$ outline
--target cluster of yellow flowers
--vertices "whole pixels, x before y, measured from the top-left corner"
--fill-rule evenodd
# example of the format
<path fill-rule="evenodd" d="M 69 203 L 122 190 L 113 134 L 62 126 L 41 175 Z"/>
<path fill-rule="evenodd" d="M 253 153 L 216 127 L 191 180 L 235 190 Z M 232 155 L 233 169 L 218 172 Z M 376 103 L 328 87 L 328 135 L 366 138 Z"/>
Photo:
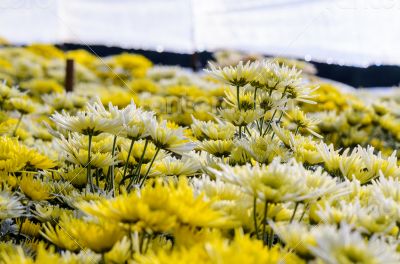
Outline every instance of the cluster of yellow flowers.
<path fill-rule="evenodd" d="M 101 59 L 81 50 L 65 53 L 52 46 L 36 44 L 22 48 L 2 48 L 0 52 L 0 116 L 0 263 L 315 263 L 400 263 L 400 166 L 396 151 L 400 138 L 400 117 L 397 98 L 383 97 L 372 101 L 354 92 L 350 95 L 301 71 L 295 62 L 282 59 L 265 59 L 222 67 L 211 63 L 205 73 L 196 74 L 177 67 L 154 66 L 145 58 L 138 55 L 124 54 Z M 77 64 L 76 86 L 73 92 L 63 92 L 64 59 L 73 57 Z"/>

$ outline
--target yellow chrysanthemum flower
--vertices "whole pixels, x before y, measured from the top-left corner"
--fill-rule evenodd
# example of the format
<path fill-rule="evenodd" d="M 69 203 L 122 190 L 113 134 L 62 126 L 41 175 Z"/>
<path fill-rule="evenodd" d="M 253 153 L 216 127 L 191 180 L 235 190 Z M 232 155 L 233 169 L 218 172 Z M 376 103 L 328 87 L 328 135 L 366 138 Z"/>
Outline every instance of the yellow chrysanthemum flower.
<path fill-rule="evenodd" d="M 64 58 L 64 54 L 63 51 L 52 45 L 47 44 L 43 44 L 35 43 L 36 44 L 32 44 L 26 47 L 27 50 L 33 53 L 41 56 L 47 58 Z"/>
<path fill-rule="evenodd" d="M 86 168 L 80 166 L 76 166 L 74 169 L 71 165 L 71 167 L 69 167 L 67 171 L 64 171 L 60 173 L 61 178 L 72 184 L 73 186 L 78 187 L 84 187 L 87 183 L 87 179 Z"/>
<path fill-rule="evenodd" d="M 73 238 L 79 242 L 80 247 L 88 248 L 92 250 L 97 253 L 103 253 L 108 251 L 125 235 L 125 231 L 117 224 L 105 221 L 101 222 L 88 222 L 73 218 L 63 224 L 65 228 L 73 237 Z"/>
<path fill-rule="evenodd" d="M 36 108 L 33 102 L 27 99 L 21 98 L 11 98 L 9 101 L 9 105 L 6 107 L 12 110 L 16 110 L 22 114 L 28 114 L 34 112 Z"/>
<path fill-rule="evenodd" d="M 136 79 L 131 82 L 129 86 L 131 90 L 137 93 L 148 92 L 153 93 L 157 93 L 159 90 L 159 88 L 156 83 L 151 80 L 142 78 L 143 79 Z"/>
<path fill-rule="evenodd" d="M 54 93 L 59 93 L 63 91 L 64 89 L 59 83 L 54 80 L 50 79 L 34 79 L 32 80 L 26 81 L 22 83 L 21 84 L 21 88 L 28 91 L 33 95 L 36 96 L 41 96 L 42 94 L 51 93 L 56 92 Z"/>
<path fill-rule="evenodd" d="M 273 264 L 286 263 L 290 264 L 299 263 L 305 263 L 305 262 L 292 253 L 283 251 L 277 247 L 270 249 L 264 248 L 261 241 L 253 240 L 246 236 L 240 234 L 235 236 L 234 240 L 229 242 L 224 239 L 214 239 L 204 243 L 200 243 L 188 248 L 182 247 L 177 250 L 167 251 L 163 250 L 145 255 L 136 255 L 137 262 L 142 264 L 153 263 L 167 264 L 168 263 L 185 263 L 192 262 L 193 259 L 196 259 L 196 263 L 232 263 L 236 264 L 243 263 L 269 263 Z"/>
<path fill-rule="evenodd" d="M 124 263 L 131 259 L 132 255 L 131 244 L 128 238 L 125 235 L 125 237 L 116 243 L 115 244 L 111 250 L 104 255 L 105 262 L 112 263 Z"/>
<path fill-rule="evenodd" d="M 137 194 L 133 193 L 129 194 L 123 194 L 111 200 L 101 200 L 88 203 L 79 203 L 77 206 L 83 211 L 91 215 L 118 222 L 133 225 L 135 229 L 140 230 L 143 228 L 149 232 L 166 231 L 171 230 L 175 224 L 175 216 L 171 215 L 168 211 L 164 210 L 165 203 L 169 200 L 167 192 L 151 192 L 149 188 L 147 188 L 148 191 L 144 191 L 143 195 L 140 199 Z"/>
<path fill-rule="evenodd" d="M 39 223 L 35 223 L 30 220 L 26 218 L 24 220 L 18 219 L 16 221 L 17 226 L 18 226 L 21 233 L 31 237 L 37 237 L 40 235 L 39 233 L 41 229 L 41 225 Z"/>
<path fill-rule="evenodd" d="M 0 140 L 0 170 L 6 172 L 14 172 L 19 170 L 23 168 L 26 164 L 28 160 L 26 156 L 22 155 L 23 153 L 20 152 L 20 146 L 17 140 L 16 139 L 12 139 L 8 137 L 1 137 Z"/>
<path fill-rule="evenodd" d="M 21 190 L 25 195 L 31 199 L 36 201 L 47 200 L 52 198 L 52 196 L 50 192 L 51 188 L 49 184 L 38 179 L 35 179 L 33 175 L 29 174 L 30 175 L 23 175 L 22 179 L 20 180 L 19 185 Z"/>
<path fill-rule="evenodd" d="M 71 234 L 69 234 L 67 230 L 63 227 L 62 228 L 63 223 L 61 221 L 60 225 L 54 226 L 49 222 L 48 222 L 43 225 L 43 231 L 41 231 L 41 235 L 46 239 L 55 245 L 60 248 L 65 249 L 72 251 L 76 251 L 81 248 L 80 247 L 78 242 L 74 240 L 74 239 Z"/>

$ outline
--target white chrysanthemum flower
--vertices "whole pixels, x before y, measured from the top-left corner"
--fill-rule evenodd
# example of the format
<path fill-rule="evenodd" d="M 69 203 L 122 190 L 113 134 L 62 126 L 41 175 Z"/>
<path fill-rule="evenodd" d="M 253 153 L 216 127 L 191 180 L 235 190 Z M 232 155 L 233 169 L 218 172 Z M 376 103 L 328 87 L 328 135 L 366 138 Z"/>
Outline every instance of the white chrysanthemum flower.
<path fill-rule="evenodd" d="M 114 134 L 118 136 L 126 137 L 133 140 L 137 140 L 143 138 L 147 136 L 147 130 L 146 124 L 150 122 L 154 119 L 154 113 L 149 111 L 145 111 L 138 109 L 132 100 L 129 105 L 123 109 L 118 109 L 118 107 L 114 106 L 110 103 L 107 111 L 98 97 L 97 101 L 91 105 L 87 105 L 88 111 L 103 118 L 105 123 L 113 121 L 119 122 L 114 124 L 120 129 L 115 129 Z"/>
<path fill-rule="evenodd" d="M 397 216 L 397 212 L 391 207 L 386 204 L 375 204 L 373 203 L 366 206 L 364 206 L 358 211 L 356 213 L 357 218 L 356 225 L 361 230 L 363 234 L 371 235 L 376 234 L 390 234 L 393 229 L 395 228 L 396 224 Z"/>
<path fill-rule="evenodd" d="M 312 254 L 309 248 L 316 245 L 315 236 L 315 232 L 318 227 L 311 228 L 305 224 L 301 222 L 285 223 L 281 222 L 279 223 L 275 223 L 271 221 L 269 224 L 279 237 L 285 244 L 288 247 L 304 258 L 312 258 Z"/>
<path fill-rule="evenodd" d="M 104 132 L 113 133 L 111 134 L 118 133 L 121 129 L 119 125 L 120 124 L 119 120 L 109 120 L 105 122 L 104 118 L 96 114 L 86 111 L 79 111 L 76 115 L 72 116 L 64 110 L 61 114 L 57 112 L 52 115 L 51 119 L 58 125 L 62 128 L 74 132 L 78 132 L 87 135 L 97 135 Z"/>
<path fill-rule="evenodd" d="M 234 67 L 232 66 L 223 67 L 223 68 L 213 65 L 210 61 L 209 65 L 211 70 L 205 70 L 217 79 L 227 84 L 235 86 L 239 86 L 241 87 L 253 81 L 258 74 L 259 64 L 258 62 L 253 62 L 252 64 L 249 60 L 245 65 L 241 60 L 238 65 Z"/>
<path fill-rule="evenodd" d="M 258 103 L 259 107 L 265 111 L 266 112 L 272 112 L 276 110 L 283 111 L 287 108 L 287 105 L 288 99 L 282 96 L 276 92 L 270 94 L 267 92 L 263 91 L 259 93 L 258 92 L 256 100 Z"/>
<path fill-rule="evenodd" d="M 373 180 L 372 183 L 373 188 L 372 191 L 373 194 L 378 194 L 378 193 L 382 194 L 385 198 L 389 198 L 399 203 L 400 205 L 400 182 L 399 178 L 387 177 L 389 178 L 387 178 L 382 175 L 377 180 Z"/>
<path fill-rule="evenodd" d="M 305 181 L 304 168 L 294 160 L 289 161 L 287 164 L 281 164 L 279 158 L 275 158 L 269 166 L 261 166 L 257 165 L 253 167 L 249 165 L 232 167 L 227 165 L 221 165 L 222 171 L 213 170 L 217 178 L 228 183 L 243 187 L 244 191 L 253 197 L 255 196 L 259 197 L 261 201 L 267 201 L 273 203 L 291 201 L 300 201 L 305 199 L 309 196 L 305 195 L 307 187 Z"/>
<path fill-rule="evenodd" d="M 320 143 L 316 145 L 316 149 L 317 149 L 322 158 L 324 163 L 324 167 L 330 172 L 332 173 L 336 172 L 340 170 L 340 161 L 341 157 L 339 153 L 340 149 L 335 151 L 334 148 L 333 144 L 328 145 L 321 141 Z"/>
<path fill-rule="evenodd" d="M 260 84 L 269 91 L 276 90 L 280 88 L 286 84 L 284 83 L 280 84 L 281 81 L 283 81 L 280 76 L 280 67 L 277 63 L 272 60 L 263 60 L 262 65 L 260 73 L 257 79 Z"/>
<path fill-rule="evenodd" d="M 299 129 L 303 129 L 307 131 L 311 134 L 319 138 L 323 137 L 314 131 L 317 129 L 317 125 L 319 121 L 313 117 L 310 117 L 305 114 L 299 107 L 294 107 L 294 105 L 293 104 L 291 108 L 288 112 L 284 112 L 285 114 L 291 122 L 295 124 L 296 128 L 296 134 Z"/>
<path fill-rule="evenodd" d="M 239 199 L 243 198 L 243 191 L 241 187 L 231 184 L 225 182 L 219 179 L 213 180 L 207 175 L 204 175 L 200 178 L 194 178 L 192 182 L 195 191 L 197 195 L 204 194 L 207 199 L 216 201 L 214 203 L 221 205 L 220 208 L 223 208 L 223 206 L 226 202 L 230 202 L 239 200 Z"/>
<path fill-rule="evenodd" d="M 363 148 L 359 146 L 350 152 L 350 149 L 346 149 L 341 156 L 339 163 L 339 167 L 341 172 L 343 176 L 349 179 L 355 178 L 362 183 L 366 183 L 377 177 L 379 177 L 380 173 L 388 177 L 400 177 L 400 169 L 397 164 L 396 151 L 387 159 L 383 158 L 380 152 L 375 156 L 373 147 Z"/>
<path fill-rule="evenodd" d="M 189 155 L 193 158 L 199 161 L 201 168 L 202 172 L 206 174 L 212 176 L 214 176 L 214 171 L 213 173 L 212 169 L 220 169 L 220 164 L 224 163 L 223 162 L 223 159 L 210 154 L 209 153 L 205 151 L 197 152 L 192 151 L 185 155 Z"/>
<path fill-rule="evenodd" d="M 336 203 L 333 203 L 329 201 L 325 201 L 322 203 L 318 204 L 318 208 L 316 212 L 317 215 L 321 221 L 326 224 L 338 224 L 343 221 L 350 224 L 355 224 L 357 220 L 357 212 L 362 210 L 362 206 L 358 200 L 351 202 L 345 200 L 341 200 Z"/>
<path fill-rule="evenodd" d="M 16 86 L 10 87 L 5 84 L 5 82 L 1 82 L 3 83 L 0 83 L 0 102 L 2 103 L 5 101 L 10 99 L 11 98 L 21 97 L 25 95 L 27 93 L 25 92 L 21 92 Z"/>
<path fill-rule="evenodd" d="M 220 114 L 223 119 L 226 120 L 236 126 L 246 126 L 251 123 L 261 118 L 264 114 L 262 110 L 261 109 L 257 109 L 241 110 L 235 109 L 231 108 L 233 109 L 224 109 L 220 110 Z"/>
<path fill-rule="evenodd" d="M 304 198 L 306 202 L 318 200 L 318 198 L 335 196 L 337 199 L 337 197 L 345 195 L 349 193 L 346 182 L 338 182 L 337 178 L 332 178 L 329 174 L 323 171 L 321 167 L 319 167 L 314 171 L 306 170 L 305 176 L 304 181 L 305 179 L 305 185 L 307 186 L 306 191 L 307 192 L 303 194 L 308 198 Z"/>
<path fill-rule="evenodd" d="M 101 255 L 94 252 L 86 249 L 87 250 L 81 251 L 78 253 L 71 253 L 70 251 L 66 250 L 67 251 L 62 251 L 61 255 L 62 259 L 65 263 L 79 263 L 84 264 L 97 263 L 101 261 Z"/>
<path fill-rule="evenodd" d="M 4 191 L 0 193 L 0 219 L 3 220 L 9 218 L 14 218 L 19 217 L 23 215 L 25 211 L 25 208 L 21 203 L 19 198 L 11 195 Z"/>
<path fill-rule="evenodd" d="M 301 82 L 301 71 L 297 70 L 295 67 L 281 66 L 274 60 L 267 59 L 261 62 L 259 69 L 259 74 L 256 79 L 258 86 L 263 88 L 270 92 L 278 90 L 284 90 L 286 86 L 292 85 L 296 85 Z"/>
<path fill-rule="evenodd" d="M 167 123 L 165 120 L 160 123 L 153 119 L 148 123 L 146 123 L 147 127 L 147 131 L 149 136 L 153 142 L 158 148 L 168 150 L 175 153 L 182 154 L 190 151 L 194 148 L 194 144 L 187 139 L 184 135 L 183 128 L 178 128 L 176 129 L 167 127 Z"/>
<path fill-rule="evenodd" d="M 225 95 L 224 100 L 227 105 L 227 107 L 236 109 L 245 110 L 254 109 L 254 90 L 247 86 L 239 90 L 239 99 L 237 93 L 233 88 L 229 89 L 225 89 Z"/>
<path fill-rule="evenodd" d="M 71 92 L 64 92 L 59 93 L 44 94 L 41 97 L 45 104 L 51 107 L 53 109 L 51 110 L 59 111 L 64 110 L 72 110 L 75 108 L 73 107 L 78 107 L 84 103 L 82 102 L 86 102 L 86 98 L 83 97 Z"/>
<path fill-rule="evenodd" d="M 88 165 L 88 150 L 80 147 L 85 143 L 80 142 L 76 142 L 76 138 L 72 138 L 67 139 L 63 138 L 59 140 L 57 140 L 58 144 L 62 151 L 60 154 L 61 158 L 67 161 L 80 166 L 85 167 Z M 90 162 L 91 166 L 98 168 L 102 168 L 117 164 L 116 157 L 112 157 L 111 152 L 103 152 L 99 151 L 95 152 L 92 149 L 91 154 Z"/>
<path fill-rule="evenodd" d="M 390 157 L 386 158 L 382 157 L 382 153 L 378 152 L 375 156 L 374 152 L 374 148 L 370 146 L 366 148 L 362 148 L 361 146 L 358 146 L 358 152 L 361 158 L 367 169 L 371 174 L 374 178 L 379 176 L 380 173 L 387 177 L 393 177 L 397 178 L 400 177 L 400 169 L 397 163 L 397 157 L 395 150 Z"/>
<path fill-rule="evenodd" d="M 272 162 L 274 158 L 279 157 L 283 160 L 286 160 L 288 152 L 280 143 L 278 138 L 273 138 L 269 135 L 263 136 L 265 137 L 259 136 L 254 136 L 248 139 L 243 139 L 237 142 L 238 145 L 242 146 L 253 159 L 262 164 L 268 164 Z"/>
<path fill-rule="evenodd" d="M 318 86 L 312 88 L 305 84 L 293 84 L 285 87 L 285 96 L 289 99 L 291 99 L 299 102 L 311 104 L 316 104 L 316 102 L 312 100 L 317 96 L 313 93 L 320 87 Z"/>
<path fill-rule="evenodd" d="M 280 66 L 279 67 L 279 72 L 278 74 L 281 81 L 284 80 L 296 80 L 301 79 L 301 75 L 302 71 L 293 66 L 291 67 L 284 65 Z"/>
<path fill-rule="evenodd" d="M 61 208 L 57 205 L 51 205 L 49 204 L 41 205 L 37 203 L 34 210 L 32 209 L 31 209 L 33 216 L 37 219 L 42 222 L 55 221 L 57 221 L 61 215 L 65 212 L 71 212 L 70 210 Z"/>
<path fill-rule="evenodd" d="M 379 211 L 380 214 L 385 214 L 393 218 L 397 225 L 400 225 L 400 182 L 398 178 L 391 178 L 393 177 L 386 178 L 381 174 L 378 180 L 373 180 L 371 189 L 372 195 L 372 200 L 377 208 L 382 208 Z"/>
<path fill-rule="evenodd" d="M 197 144 L 197 148 L 208 153 L 213 155 L 217 157 L 226 157 L 230 155 L 234 147 L 234 143 L 233 140 L 205 140 Z"/>
<path fill-rule="evenodd" d="M 391 264 L 400 263 L 400 256 L 396 251 L 396 244 L 391 245 L 378 238 L 373 237 L 366 241 L 359 232 L 352 230 L 351 226 L 343 222 L 338 230 L 335 226 L 323 226 L 319 228 L 319 232 L 316 232 L 316 246 L 311 246 L 310 249 L 312 253 L 325 263 L 334 264 L 357 263 L 380 263 Z"/>
<path fill-rule="evenodd" d="M 122 135 L 132 140 L 137 140 L 148 136 L 148 124 L 155 120 L 154 113 L 152 112 L 144 111 L 137 109 L 131 108 L 127 114 L 126 119 L 122 125 Z"/>
<path fill-rule="evenodd" d="M 155 81 L 159 81 L 165 79 L 173 79 L 182 72 L 182 68 L 174 66 L 161 66 L 157 65 L 147 70 L 146 76 L 150 79 Z"/>
<path fill-rule="evenodd" d="M 192 117 L 193 122 L 191 126 L 192 131 L 195 137 L 199 140 L 209 139 L 214 140 L 224 140 L 233 139 L 236 129 L 232 124 L 216 119 L 217 122 L 208 121 L 208 122 L 198 120 Z"/>
<path fill-rule="evenodd" d="M 167 157 L 155 162 L 151 170 L 149 175 L 150 177 L 167 176 L 192 176 L 196 174 L 200 168 L 199 162 L 191 158 L 192 157 L 185 156 L 181 159 L 177 159 L 173 157 L 167 156 Z"/>

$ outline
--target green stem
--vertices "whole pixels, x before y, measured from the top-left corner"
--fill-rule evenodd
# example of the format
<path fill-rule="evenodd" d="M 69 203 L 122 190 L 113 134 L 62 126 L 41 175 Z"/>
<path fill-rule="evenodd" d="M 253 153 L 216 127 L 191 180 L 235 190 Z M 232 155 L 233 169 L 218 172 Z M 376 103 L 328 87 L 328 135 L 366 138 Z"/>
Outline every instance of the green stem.
<path fill-rule="evenodd" d="M 263 228 L 262 235 L 263 233 L 262 237 L 263 243 L 265 246 L 266 242 L 265 237 L 266 225 L 268 210 L 268 201 L 265 201 L 264 213 L 263 220 Z"/>
<path fill-rule="evenodd" d="M 281 96 L 281 99 L 283 99 L 285 95 L 287 88 L 287 86 L 285 86 L 284 90 Z M 283 109 L 278 120 L 278 122 L 279 124 L 283 115 Z M 271 125 L 272 127 L 272 123 L 273 119 L 272 117 L 270 123 L 269 128 L 270 126 Z M 274 138 L 275 134 L 274 132 L 272 135 L 272 139 Z M 286 107 L 287 103 L 288 102 L 285 102 L 284 107 Z M 273 116 L 274 118 L 274 116 L 276 112 L 276 109 Z M 275 86 L 276 88 L 277 83 Z"/>
<path fill-rule="evenodd" d="M 256 109 L 256 105 L 257 93 L 258 88 L 255 88 L 254 95 L 254 111 Z"/>
<path fill-rule="evenodd" d="M 271 248 L 273 243 L 274 237 L 274 231 L 275 230 L 271 229 L 271 232 L 269 236 L 268 243 L 268 247 Z"/>
<path fill-rule="evenodd" d="M 303 211 L 299 220 L 299 222 L 301 222 L 303 218 L 304 217 L 307 210 L 309 206 L 309 203 L 306 203 L 304 206 L 304 207 Z"/>
<path fill-rule="evenodd" d="M 272 122 L 277 112 L 277 109 L 275 109 L 270 120 L 268 122 L 268 126 L 267 126 L 266 130 L 263 135 L 264 136 L 269 132 L 272 127 Z"/>
<path fill-rule="evenodd" d="M 398 222 L 396 222 L 396 226 L 398 227 L 398 231 L 396 237 L 397 241 L 399 239 L 400 235 L 400 226 Z"/>
<path fill-rule="evenodd" d="M 284 114 L 283 110 L 282 110 L 278 119 L 278 123 L 277 121 L 278 125 L 280 123 L 283 116 L 283 112 Z M 273 139 L 275 135 L 275 134 L 273 131 L 272 138 Z M 287 103 L 286 104 L 285 102 L 284 107 L 286 107 Z"/>
<path fill-rule="evenodd" d="M 145 233 L 143 233 L 141 237 L 140 235 L 139 246 L 139 253 L 143 253 L 143 246 L 145 238 Z"/>
<path fill-rule="evenodd" d="M 257 239 L 259 239 L 259 235 L 257 221 L 257 208 L 256 210 L 257 203 L 257 199 L 256 195 L 254 195 L 253 206 L 253 218 L 255 230 L 256 235 Z"/>
<path fill-rule="evenodd" d="M 296 136 L 299 130 L 300 126 L 298 125 L 296 128 L 295 132 L 295 136 Z"/>
<path fill-rule="evenodd" d="M 133 146 L 134 142 L 133 138 L 131 141 L 131 143 L 129 149 L 128 154 L 125 165 L 124 164 L 124 168 L 123 177 L 121 178 L 125 178 L 127 169 L 129 162 L 129 160 Z"/>
<path fill-rule="evenodd" d="M 248 128 L 247 126 L 244 126 L 245 131 L 247 131 L 250 137 L 252 136 L 251 132 Z"/>
<path fill-rule="evenodd" d="M 299 202 L 296 202 L 295 205 L 294 210 L 290 219 L 290 222 L 288 223 L 292 223 L 293 221 L 298 208 Z"/>
<path fill-rule="evenodd" d="M 278 122 L 276 123 L 280 123 L 283 116 L 284 111 L 282 110 L 278 119 Z M 285 102 L 284 107 L 286 107 L 287 103 L 286 104 Z"/>
<path fill-rule="evenodd" d="M 273 114 L 271 118 L 268 122 L 268 125 L 264 133 L 261 133 L 260 136 L 262 135 L 264 136 L 269 132 L 271 127 L 272 127 L 272 123 L 273 119 L 274 118 L 277 111 L 277 109 L 275 109 Z M 273 90 L 275 90 L 275 89 L 278 84 L 279 83 L 276 83 L 273 88 L 269 90 L 269 96 L 271 97 Z M 282 94 L 281 99 L 284 97 L 286 90 L 286 88 L 285 88 Z M 264 114 L 265 116 L 265 113 Z"/>
<path fill-rule="evenodd" d="M 242 137 L 242 126 L 239 126 L 239 139 L 243 138 Z"/>
<path fill-rule="evenodd" d="M 146 243 L 144 249 L 144 253 L 146 253 L 150 244 L 150 242 L 152 238 L 151 234 L 150 236 L 149 234 L 146 240 Z"/>
<path fill-rule="evenodd" d="M 91 192 L 94 192 L 94 188 L 93 183 L 91 172 L 91 147 L 93 134 L 89 133 L 88 138 L 88 155 L 87 172 L 87 180 L 90 187 Z"/>
<path fill-rule="evenodd" d="M 110 176 L 109 179 L 109 190 L 112 190 L 113 195 L 115 195 L 115 189 L 114 191 L 115 182 L 114 184 L 115 179 L 114 164 L 110 166 L 109 171 Z M 115 135 L 113 140 L 112 153 L 112 158 L 114 159 L 115 154 L 115 150 L 117 138 L 117 135 Z"/>
<path fill-rule="evenodd" d="M 130 245 L 131 247 L 131 251 L 132 255 L 133 255 L 135 251 L 134 250 L 134 246 L 133 233 L 132 235 L 133 231 L 133 227 L 131 226 L 129 226 L 129 236 L 131 245 Z"/>
<path fill-rule="evenodd" d="M 146 139 L 142 154 L 141 155 L 138 166 L 137 167 L 130 182 L 129 183 L 127 189 L 129 190 L 130 187 L 133 183 L 134 182 L 136 183 L 139 178 L 140 174 L 141 167 L 143 162 L 144 156 L 146 152 L 149 140 L 147 139 Z"/>
<path fill-rule="evenodd" d="M 21 220 L 21 224 L 19 228 L 18 235 L 19 237 L 21 234 L 23 225 L 25 217 L 21 217 L 20 220 Z"/>
<path fill-rule="evenodd" d="M 19 127 L 22 120 L 24 114 L 22 113 L 21 113 L 15 128 L 14 129 L 13 134 L 12 132 L 12 136 L 15 136 L 18 128 Z"/>
<path fill-rule="evenodd" d="M 99 169 L 97 168 L 96 167 L 95 172 L 96 185 L 99 187 Z"/>
<path fill-rule="evenodd" d="M 15 172 L 22 173 L 27 173 L 35 174 L 39 173 L 36 171 L 32 171 L 20 170 Z"/>
<path fill-rule="evenodd" d="M 142 182 L 140 183 L 140 187 L 142 187 L 144 183 L 147 178 L 151 168 L 160 150 L 160 149 L 158 146 L 156 152 L 151 161 L 149 165 L 149 167 L 146 172 L 146 173 L 143 178 Z"/>
<path fill-rule="evenodd" d="M 263 115 L 259 120 L 259 125 L 260 123 L 259 127 L 260 137 L 263 133 L 263 130 L 265 114 L 266 113 L 264 109 L 264 111 Z"/>
<path fill-rule="evenodd" d="M 239 91 L 240 93 L 239 89 L 240 91 L 240 86 L 237 86 L 236 89 L 237 94 L 237 98 L 238 110 L 240 111 L 241 110 L 240 103 L 240 96 Z"/>
<path fill-rule="evenodd" d="M 263 123 L 261 117 L 260 120 L 256 120 L 257 127 L 259 132 L 260 132 L 260 138 L 262 135 L 262 129 Z M 264 119 L 264 116 L 263 117 Z"/>

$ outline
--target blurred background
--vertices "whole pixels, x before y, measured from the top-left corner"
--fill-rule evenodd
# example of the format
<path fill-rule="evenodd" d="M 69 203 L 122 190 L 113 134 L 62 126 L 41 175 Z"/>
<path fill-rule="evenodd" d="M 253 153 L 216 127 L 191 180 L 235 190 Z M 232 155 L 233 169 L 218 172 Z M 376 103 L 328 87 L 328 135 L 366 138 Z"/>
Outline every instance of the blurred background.
<path fill-rule="evenodd" d="M 14 45 L 24 45 L 34 43 L 52 43 L 64 50 L 85 49 L 99 56 L 107 56 L 127 51 L 143 54 L 155 63 L 167 65 L 178 65 L 198 70 L 204 67 L 207 61 L 217 55 L 228 62 L 247 58 L 256 58 L 261 55 L 286 57 L 303 60 L 315 64 L 319 76 L 339 81 L 355 87 L 388 87 L 400 85 L 400 50 L 397 46 L 400 42 L 400 1 L 394 0 L 186 0 L 0 0 L 0 34 L 3 44 Z"/>

